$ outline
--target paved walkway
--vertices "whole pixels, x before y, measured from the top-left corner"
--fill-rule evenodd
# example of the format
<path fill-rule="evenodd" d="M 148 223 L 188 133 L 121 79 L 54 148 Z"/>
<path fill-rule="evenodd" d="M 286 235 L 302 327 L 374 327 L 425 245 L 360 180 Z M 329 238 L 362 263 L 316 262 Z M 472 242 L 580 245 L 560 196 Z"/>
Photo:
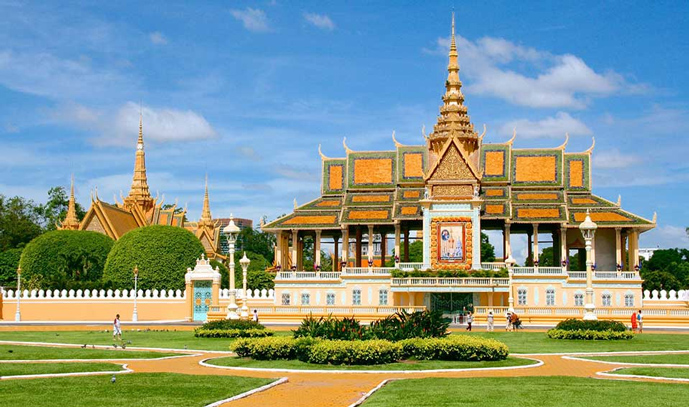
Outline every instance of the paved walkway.
<path fill-rule="evenodd" d="M 543 361 L 543 366 L 516 369 L 464 371 L 436 373 L 425 372 L 399 373 L 337 373 L 325 371 L 316 373 L 307 373 L 297 372 L 291 373 L 224 369 L 201 366 L 199 362 L 204 359 L 225 356 L 211 353 L 200 353 L 193 356 L 158 360 L 133 360 L 128 362 L 128 367 L 135 372 L 169 372 L 187 374 L 240 376 L 272 378 L 288 377 L 288 382 L 240 400 L 224 404 L 232 407 L 264 405 L 269 406 L 313 407 L 317 399 L 317 406 L 349 406 L 386 379 L 426 378 L 431 377 L 457 378 L 478 377 L 566 376 L 585 377 L 596 377 L 597 372 L 608 371 L 625 365 L 566 359 L 559 355 L 531 355 L 527 356 L 511 355 L 515 357 L 526 357 Z M 620 378 L 619 380 L 644 380 L 642 379 Z M 630 354 L 639 355 L 639 351 Z"/>

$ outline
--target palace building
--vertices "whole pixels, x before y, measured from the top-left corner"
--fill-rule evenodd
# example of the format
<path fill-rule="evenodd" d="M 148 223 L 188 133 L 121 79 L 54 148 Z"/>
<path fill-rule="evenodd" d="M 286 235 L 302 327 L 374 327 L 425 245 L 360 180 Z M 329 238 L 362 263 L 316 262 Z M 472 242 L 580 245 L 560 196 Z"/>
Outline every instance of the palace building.
<path fill-rule="evenodd" d="M 452 293 L 476 307 L 518 306 L 525 307 L 566 307 L 582 307 L 587 273 L 569 268 L 569 256 L 577 253 L 585 263 L 585 242 L 579 227 L 588 214 L 598 226 L 590 253 L 594 268 L 593 283 L 598 307 L 639 307 L 641 299 L 641 280 L 638 273 L 639 235 L 655 227 L 655 214 L 651 221 L 622 209 L 620 199 L 615 203 L 592 193 L 592 157 L 595 141 L 587 151 L 566 151 L 568 135 L 560 146 L 532 149 L 514 148 L 516 132 L 509 141 L 495 144 L 484 142 L 485 129 L 479 134 L 469 116 L 460 78 L 453 17 L 448 72 L 438 121 L 422 145 L 402 145 L 392 136 L 394 148 L 388 151 L 352 151 L 343 139 L 345 155 L 337 158 L 327 157 L 318 149 L 322 159 L 321 196 L 294 209 L 292 213 L 262 226 L 262 230 L 276 233 L 277 241 L 274 262 L 279 271 L 276 280 L 276 304 L 296 306 L 412 306 L 440 304 Z M 314 239 L 314 262 L 319 266 L 322 241 L 334 248 L 333 270 L 304 270 L 304 239 L 308 236 Z M 481 258 L 481 231 L 502 230 L 504 259 L 500 262 L 484 263 Z M 511 238 L 516 234 L 527 235 L 529 267 L 512 267 Z M 452 271 L 499 270 L 509 268 L 509 278 L 441 278 Z M 419 235 L 423 243 L 423 263 L 413 263 L 395 254 L 409 255 L 410 234 Z M 552 243 L 552 259 L 539 259 L 539 240 Z M 427 278 L 400 277 L 396 271 L 428 270 Z M 394 248 L 386 247 L 388 240 L 394 241 Z M 384 266 L 392 260 L 395 267 Z"/>
<path fill-rule="evenodd" d="M 153 225 L 162 225 L 183 227 L 195 234 L 204 246 L 208 258 L 225 258 L 221 253 L 220 241 L 221 226 L 219 221 L 212 218 L 210 208 L 207 177 L 201 217 L 198 222 L 186 222 L 186 208 L 178 208 L 176 203 L 167 207 L 163 206 L 164 200 L 152 197 L 149 190 L 146 169 L 142 117 L 140 117 L 139 130 L 135 159 L 134 172 L 131 187 L 127 196 L 121 196 L 121 203 L 115 198 L 115 204 L 106 203 L 99 198 L 97 190 L 91 194 L 91 206 L 80 223 L 76 215 L 73 179 L 71 187 L 68 210 L 65 220 L 59 225 L 59 229 L 78 230 L 87 230 L 102 233 L 116 240 L 131 230 L 141 227 Z"/>

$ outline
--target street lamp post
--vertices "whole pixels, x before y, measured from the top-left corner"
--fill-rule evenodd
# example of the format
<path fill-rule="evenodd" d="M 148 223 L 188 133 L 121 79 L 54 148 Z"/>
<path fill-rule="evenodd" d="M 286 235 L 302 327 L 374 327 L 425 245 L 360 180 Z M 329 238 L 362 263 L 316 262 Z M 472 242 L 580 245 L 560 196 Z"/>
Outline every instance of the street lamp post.
<path fill-rule="evenodd" d="M 239 319 L 239 315 L 237 313 L 236 294 L 235 285 L 235 267 L 234 256 L 236 239 L 240 229 L 235 224 L 233 220 L 233 215 L 231 214 L 229 223 L 223 230 L 223 232 L 227 237 L 229 248 L 229 276 L 230 288 L 229 292 L 230 298 L 230 302 L 227 308 L 227 319 Z"/>
<path fill-rule="evenodd" d="M 586 320 L 597 320 L 597 316 L 595 314 L 594 293 L 592 285 L 593 269 L 593 262 L 591 258 L 592 243 L 597 227 L 596 223 L 591 220 L 589 211 L 587 210 L 586 219 L 578 226 L 585 240 L 586 258 L 586 274 L 587 278 L 586 297 L 586 304 L 584 305 L 585 311 L 583 319 Z"/>
<path fill-rule="evenodd" d="M 138 275 L 139 271 L 137 266 L 135 265 L 133 272 L 134 272 L 134 305 L 132 319 L 133 322 L 138 322 L 137 297 L 138 297 L 137 285 L 138 283 Z"/>
<path fill-rule="evenodd" d="M 247 272 L 250 261 L 247 257 L 245 251 L 241 260 L 240 258 L 240 264 L 242 268 L 243 276 L 243 294 L 241 312 L 241 319 L 248 319 L 249 313 L 248 315 L 247 296 Z"/>
<path fill-rule="evenodd" d="M 508 288 L 509 292 L 508 299 L 508 312 L 514 313 L 514 308 L 513 285 L 513 275 L 512 268 L 516 262 L 510 254 L 505 261 L 508 271 Z"/>
<path fill-rule="evenodd" d="M 17 272 L 17 278 L 18 276 L 17 285 L 17 302 L 15 316 L 15 321 L 20 323 L 21 319 L 20 307 L 21 291 L 21 267 L 18 267 Z"/>

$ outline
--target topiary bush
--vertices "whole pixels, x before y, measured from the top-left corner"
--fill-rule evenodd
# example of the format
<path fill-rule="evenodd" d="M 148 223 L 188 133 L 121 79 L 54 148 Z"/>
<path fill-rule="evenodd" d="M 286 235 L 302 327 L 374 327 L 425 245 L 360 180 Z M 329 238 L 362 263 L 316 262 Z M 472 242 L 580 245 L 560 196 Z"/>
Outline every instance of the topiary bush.
<path fill-rule="evenodd" d="M 234 341 L 229 348 L 241 357 L 250 357 L 256 360 L 260 360 L 297 359 L 306 361 L 310 355 L 310 348 L 321 340 L 310 338 L 270 337 L 252 339 L 246 338 L 241 338 Z"/>
<path fill-rule="evenodd" d="M 7 286 L 16 288 L 17 278 L 17 268 L 19 267 L 22 250 L 20 247 L 16 249 L 10 249 L 0 252 L 0 286 L 8 287 Z"/>
<path fill-rule="evenodd" d="M 205 251 L 202 245 L 193 233 L 181 227 L 155 225 L 134 229 L 122 236 L 113 246 L 108 256 L 102 280 L 111 282 L 119 288 L 133 288 L 133 270 L 136 265 L 139 271 L 138 287 L 142 289 L 174 290 L 185 288 L 184 276 L 187 268 L 194 268 L 196 259 L 200 258 Z"/>
<path fill-rule="evenodd" d="M 477 361 L 492 361 L 503 360 L 507 358 L 509 354 L 509 349 L 505 344 L 497 340 L 477 337 L 473 337 L 462 335 L 455 335 L 443 338 L 417 338 L 407 339 L 399 342 L 403 348 L 405 358 L 415 358 L 421 360 Z"/>
<path fill-rule="evenodd" d="M 88 231 L 57 230 L 45 233 L 32 240 L 22 251 L 20 262 L 23 281 L 33 281 L 33 288 L 54 289 L 62 289 L 70 281 L 93 282 L 100 281 L 103 275 L 107 257 L 114 243 L 109 237 L 100 233 Z"/>
<path fill-rule="evenodd" d="M 231 319 L 221 319 L 223 320 L 210 321 L 205 323 L 200 327 L 201 329 L 212 330 L 220 329 L 224 330 L 231 329 L 243 330 L 254 329 L 264 330 L 266 327 L 257 322 L 251 320 Z"/>
<path fill-rule="evenodd" d="M 609 330 L 605 331 L 593 330 L 572 330 L 552 329 L 547 332 L 547 336 L 552 339 L 586 340 L 631 340 L 635 335 L 629 331 L 615 331 Z"/>
<path fill-rule="evenodd" d="M 558 323 L 555 329 L 569 331 L 583 330 L 596 331 L 613 331 L 624 332 L 627 328 L 623 323 L 618 321 L 596 320 L 567 319 Z"/>
<path fill-rule="evenodd" d="M 336 340 L 326 340 L 314 344 L 310 350 L 309 362 L 317 364 L 348 365 L 368 365 L 392 363 L 401 360 L 403 356 L 403 349 L 402 344 L 385 340 L 348 341 Z"/>
<path fill-rule="evenodd" d="M 204 338 L 253 338 L 273 336 L 275 332 L 264 329 L 208 329 L 198 328 L 194 330 L 194 336 Z"/>

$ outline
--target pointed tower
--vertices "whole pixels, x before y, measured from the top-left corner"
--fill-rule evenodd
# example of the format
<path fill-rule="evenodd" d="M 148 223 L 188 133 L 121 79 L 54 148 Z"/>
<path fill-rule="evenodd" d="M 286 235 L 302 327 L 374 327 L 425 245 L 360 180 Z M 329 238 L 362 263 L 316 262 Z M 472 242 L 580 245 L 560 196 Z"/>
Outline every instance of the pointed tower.
<path fill-rule="evenodd" d="M 464 146 L 465 153 L 471 157 L 478 149 L 478 136 L 467 112 L 467 108 L 464 104 L 464 96 L 461 91 L 462 83 L 459 77 L 459 70 L 458 55 L 455 36 L 455 20 L 453 12 L 452 19 L 451 41 L 449 55 L 448 74 L 445 86 L 446 90 L 442 98 L 443 104 L 440 109 L 440 114 L 432 132 L 429 136 L 429 146 L 431 151 L 437 155 L 444 147 L 448 139 L 454 137 L 459 139 Z M 475 163 L 478 164 L 478 156 Z"/>
<path fill-rule="evenodd" d="M 142 126 L 142 114 L 140 114 L 139 132 L 135 160 L 133 179 L 130 191 L 128 195 L 124 200 L 124 207 L 130 207 L 136 204 L 145 214 L 155 206 L 155 200 L 151 197 L 147 181 L 144 146 Z"/>
<path fill-rule="evenodd" d="M 72 175 L 70 194 L 67 213 L 65 218 L 59 226 L 59 230 L 78 230 L 80 225 L 76 212 L 76 206 L 74 192 L 74 176 Z"/>
<path fill-rule="evenodd" d="M 208 177 L 206 174 L 205 187 L 205 192 L 202 211 L 201 217 L 198 223 L 198 228 L 206 227 L 210 227 L 211 229 L 215 227 L 215 222 L 213 222 L 210 209 L 208 187 Z"/>

